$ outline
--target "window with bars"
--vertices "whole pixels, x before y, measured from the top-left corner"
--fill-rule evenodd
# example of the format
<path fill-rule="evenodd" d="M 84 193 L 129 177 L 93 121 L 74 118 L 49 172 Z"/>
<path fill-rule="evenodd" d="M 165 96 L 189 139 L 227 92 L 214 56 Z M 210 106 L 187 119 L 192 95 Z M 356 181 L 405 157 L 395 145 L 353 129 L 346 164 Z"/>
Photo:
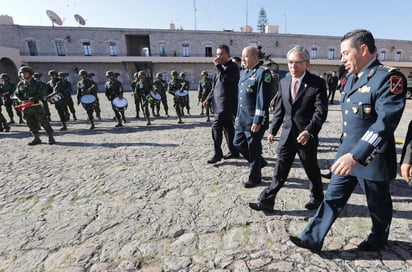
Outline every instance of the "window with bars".
<path fill-rule="evenodd" d="M 60 40 L 56 40 L 55 43 L 57 54 L 59 56 L 64 56 L 66 55 L 65 50 L 64 42 Z"/>
<path fill-rule="evenodd" d="M 189 45 L 188 43 L 184 43 L 183 45 L 182 43 L 182 56 L 187 57 L 189 57 L 190 54 L 189 49 Z"/>
<path fill-rule="evenodd" d="M 87 56 L 92 56 L 92 50 L 90 42 L 84 42 L 82 43 L 84 55 Z"/>
<path fill-rule="evenodd" d="M 108 47 L 110 56 L 118 56 L 118 48 L 116 42 L 111 41 L 111 42 L 108 43 Z"/>

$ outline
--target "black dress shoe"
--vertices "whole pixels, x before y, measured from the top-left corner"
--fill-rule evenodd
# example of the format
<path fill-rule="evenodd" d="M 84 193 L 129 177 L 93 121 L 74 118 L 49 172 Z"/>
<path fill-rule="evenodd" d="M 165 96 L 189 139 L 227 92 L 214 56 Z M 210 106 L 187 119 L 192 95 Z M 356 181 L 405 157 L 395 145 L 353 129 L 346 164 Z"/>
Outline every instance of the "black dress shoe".
<path fill-rule="evenodd" d="M 377 244 L 373 244 L 369 242 L 366 240 L 365 240 L 358 245 L 358 249 L 362 251 L 377 251 L 383 248 L 386 244 L 387 243 Z"/>
<path fill-rule="evenodd" d="M 250 208 L 257 211 L 273 211 L 273 206 L 274 205 L 270 206 L 267 204 L 260 203 L 256 203 L 250 202 L 249 205 Z"/>
<path fill-rule="evenodd" d="M 224 154 L 223 159 L 227 160 L 226 159 L 238 158 L 241 156 L 237 153 L 229 153 L 225 155 Z"/>
<path fill-rule="evenodd" d="M 305 208 L 309 210 L 314 210 L 318 208 L 322 202 L 321 200 L 313 200 L 309 201 L 309 202 L 305 204 Z"/>
<path fill-rule="evenodd" d="M 222 156 L 215 156 L 217 155 L 214 156 L 210 159 L 207 161 L 207 163 L 212 164 L 213 164 L 221 160 L 222 158 Z"/>
<path fill-rule="evenodd" d="M 245 183 L 244 186 L 246 188 L 252 188 L 257 186 L 261 183 L 260 181 L 258 182 L 249 181 Z"/>
<path fill-rule="evenodd" d="M 308 249 L 313 252 L 315 253 L 319 253 L 321 252 L 321 248 L 314 247 L 301 240 L 300 238 L 292 236 L 289 236 L 290 241 L 297 246 L 303 248 Z"/>

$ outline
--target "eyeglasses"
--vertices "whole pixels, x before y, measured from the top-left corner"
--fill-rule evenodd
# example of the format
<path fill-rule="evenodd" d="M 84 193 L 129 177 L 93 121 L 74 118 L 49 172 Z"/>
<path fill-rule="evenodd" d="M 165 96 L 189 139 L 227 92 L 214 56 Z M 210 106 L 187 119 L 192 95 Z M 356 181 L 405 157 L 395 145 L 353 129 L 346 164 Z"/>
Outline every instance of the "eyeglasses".
<path fill-rule="evenodd" d="M 302 64 L 307 62 L 304 60 L 300 60 L 298 61 L 288 61 L 288 65 L 294 65 L 294 64 L 298 65 L 302 65 Z"/>

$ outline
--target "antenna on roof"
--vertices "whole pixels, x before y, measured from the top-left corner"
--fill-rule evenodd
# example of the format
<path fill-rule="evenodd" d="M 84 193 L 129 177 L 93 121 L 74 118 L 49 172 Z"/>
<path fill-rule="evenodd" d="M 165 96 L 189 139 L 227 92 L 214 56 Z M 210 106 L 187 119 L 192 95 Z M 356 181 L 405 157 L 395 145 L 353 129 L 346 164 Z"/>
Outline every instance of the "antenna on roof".
<path fill-rule="evenodd" d="M 79 14 L 75 14 L 74 16 L 75 20 L 80 24 L 78 25 L 85 25 L 86 23 L 85 19 L 81 16 Z"/>
<path fill-rule="evenodd" d="M 54 28 L 54 24 L 61 25 L 63 24 L 63 21 L 61 19 L 54 11 L 50 10 L 46 10 L 46 13 L 51 21 L 52 21 L 52 25 Z"/>

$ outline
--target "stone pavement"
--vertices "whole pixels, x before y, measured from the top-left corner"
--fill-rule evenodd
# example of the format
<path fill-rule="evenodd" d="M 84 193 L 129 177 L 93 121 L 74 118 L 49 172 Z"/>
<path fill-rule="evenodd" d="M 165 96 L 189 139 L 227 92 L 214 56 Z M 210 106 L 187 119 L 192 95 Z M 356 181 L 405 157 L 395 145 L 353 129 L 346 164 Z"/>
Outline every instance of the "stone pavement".
<path fill-rule="evenodd" d="M 70 121 L 66 132 L 59 132 L 60 122 L 54 122 L 56 145 L 49 146 L 43 129 L 41 136 L 43 144 L 31 147 L 26 144 L 32 139 L 25 125 L 14 125 L 10 133 L 0 133 L 1 152 L 0 181 L 0 271 L 246 271 L 412 271 L 412 205 L 412 189 L 398 178 L 392 184 L 394 215 L 389 245 L 381 252 L 365 253 L 357 250 L 355 246 L 366 237 L 371 226 L 364 196 L 359 188 L 355 190 L 345 210 L 335 223 L 327 237 L 321 254 L 317 255 L 293 245 L 288 239 L 288 235 L 298 235 L 315 212 L 303 209 L 309 197 L 307 178 L 300 162 L 296 159 L 287 182 L 276 199 L 275 212 L 266 214 L 248 209 L 248 202 L 255 201 L 259 193 L 270 181 L 276 158 L 276 143 L 270 146 L 264 140 L 264 155 L 270 163 L 263 170 L 264 182 L 259 188 L 245 189 L 241 184 L 246 181 L 248 170 L 244 159 L 222 161 L 213 166 L 205 163 L 212 153 L 211 129 L 197 105 L 196 92 L 191 92 L 192 116 L 184 116 L 184 124 L 178 124 L 172 106 L 170 118 L 159 117 L 153 120 L 151 126 L 146 126 L 144 121 L 134 119 L 134 105 L 130 105 L 126 112 L 129 122 L 122 128 L 116 128 L 108 101 L 100 93 L 103 109 L 102 120 L 96 122 L 96 130 L 90 130 L 85 111 L 79 105 L 77 109 L 78 121 Z M 337 147 L 340 130 L 340 105 L 331 105 L 327 122 L 320 133 L 319 163 L 324 174 L 331 164 Z M 412 100 L 409 100 L 402 122 L 395 133 L 396 137 L 403 138 L 412 112 Z M 54 105 L 52 119 L 58 120 Z M 324 188 L 329 183 L 324 178 Z M 130 103 L 133 99 L 127 94 Z M 399 143 L 398 154 L 402 147 Z"/>

